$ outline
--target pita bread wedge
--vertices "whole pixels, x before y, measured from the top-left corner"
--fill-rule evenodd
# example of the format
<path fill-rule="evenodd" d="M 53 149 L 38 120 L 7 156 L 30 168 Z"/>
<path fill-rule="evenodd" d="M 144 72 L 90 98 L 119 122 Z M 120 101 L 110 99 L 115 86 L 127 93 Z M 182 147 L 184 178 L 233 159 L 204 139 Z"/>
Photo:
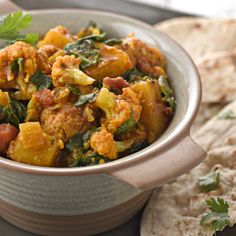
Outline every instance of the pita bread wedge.
<path fill-rule="evenodd" d="M 220 113 L 205 124 L 196 134 L 196 139 L 208 152 L 208 156 L 206 160 L 187 174 L 179 178 L 175 181 L 164 186 L 154 192 L 143 214 L 141 224 L 141 236 L 211 236 L 215 233 L 210 229 L 200 227 L 199 222 L 203 215 L 208 211 L 207 206 L 205 201 L 212 197 L 222 197 L 230 204 L 230 215 L 232 223 L 236 223 L 236 162 L 236 115 L 236 101 L 226 106 Z M 220 183 L 218 188 L 208 193 L 201 192 L 198 186 L 197 181 L 198 177 L 203 176 L 216 169 L 220 171 Z"/>
<path fill-rule="evenodd" d="M 220 51 L 231 50 L 236 47 L 236 20 L 232 19 L 212 19 L 200 18 L 184 17 L 179 18 L 175 18 L 170 20 L 164 21 L 155 25 L 156 29 L 167 34 L 175 40 L 186 49 L 187 52 L 191 55 L 195 62 L 197 62 L 204 56 L 211 53 Z"/>

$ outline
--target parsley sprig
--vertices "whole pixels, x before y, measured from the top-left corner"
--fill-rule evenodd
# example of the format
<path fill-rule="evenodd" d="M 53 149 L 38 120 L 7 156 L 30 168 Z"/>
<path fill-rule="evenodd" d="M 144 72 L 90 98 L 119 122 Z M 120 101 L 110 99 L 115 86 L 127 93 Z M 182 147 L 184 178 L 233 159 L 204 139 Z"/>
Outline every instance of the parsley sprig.
<path fill-rule="evenodd" d="M 229 210 L 229 206 L 227 202 L 222 198 L 218 197 L 219 198 L 213 198 L 206 200 L 206 201 L 208 208 L 210 211 L 203 216 L 200 222 L 200 225 L 205 227 L 209 227 L 213 229 L 215 232 L 218 231 L 222 231 L 226 226 L 230 226 L 231 227 L 233 225 L 230 219 L 229 213 L 228 208 Z"/>
<path fill-rule="evenodd" d="M 8 15 L 1 21 L 0 22 L 0 39 L 6 40 L 10 43 L 13 43 L 17 41 L 23 41 L 29 43 L 35 46 L 38 40 L 38 34 L 30 33 L 25 35 L 20 33 L 20 31 L 28 27 L 32 20 L 32 16 L 29 14 L 24 14 L 20 11 L 18 11 Z"/>

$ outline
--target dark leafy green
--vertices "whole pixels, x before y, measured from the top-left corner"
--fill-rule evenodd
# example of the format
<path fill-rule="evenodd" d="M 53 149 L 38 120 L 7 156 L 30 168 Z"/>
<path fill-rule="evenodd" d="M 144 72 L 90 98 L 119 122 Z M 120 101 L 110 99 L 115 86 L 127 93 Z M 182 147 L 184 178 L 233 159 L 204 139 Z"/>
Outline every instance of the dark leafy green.
<path fill-rule="evenodd" d="M 76 102 L 75 105 L 76 106 L 78 107 L 83 105 L 84 104 L 88 102 L 90 103 L 94 101 L 96 97 L 96 93 L 89 93 L 91 94 L 81 95 L 80 96 Z"/>
<path fill-rule="evenodd" d="M 100 53 L 100 49 L 96 46 L 95 42 L 100 42 L 104 40 L 106 36 L 106 33 L 104 33 L 100 35 L 91 35 L 81 38 L 75 42 L 70 44 L 66 45 L 64 49 L 69 55 L 73 55 L 77 57 L 81 60 L 80 69 L 85 69 L 93 65 L 97 65 L 99 63 Z"/>
<path fill-rule="evenodd" d="M 7 106 L 4 106 L 0 105 L 0 123 L 9 123 L 16 127 L 18 127 L 21 122 L 23 122 L 26 116 L 26 109 L 25 105 L 18 101 L 12 98 L 11 99 L 11 105 Z"/>
<path fill-rule="evenodd" d="M 174 110 L 175 108 L 176 102 L 174 96 L 173 91 L 170 87 L 166 76 L 161 76 L 158 78 L 158 82 L 160 89 L 162 97 L 162 99 L 167 105 L 168 106 Z"/>
<path fill-rule="evenodd" d="M 123 123 L 122 125 L 117 128 L 116 133 L 117 134 L 119 135 L 120 134 L 126 133 L 130 131 L 136 124 L 136 122 L 134 118 L 134 114 L 132 110 L 130 118 Z"/>
<path fill-rule="evenodd" d="M 38 70 L 39 71 L 37 71 L 32 75 L 30 79 L 29 79 L 31 83 L 35 85 L 38 90 L 49 88 L 51 87 L 52 83 L 52 81 L 50 77 L 46 75 L 42 72 Z"/>
<path fill-rule="evenodd" d="M 210 172 L 210 173 L 204 176 L 198 178 L 198 184 L 200 188 L 203 192 L 209 192 L 215 189 L 219 186 L 219 181 L 220 175 L 218 171 L 213 171 L 215 172 Z"/>
<path fill-rule="evenodd" d="M 146 74 L 140 71 L 135 67 L 132 69 L 127 71 L 123 76 L 123 77 L 126 81 L 130 83 L 136 81 L 136 80 L 140 80 L 142 77 L 146 75 Z"/>
<path fill-rule="evenodd" d="M 103 43 L 109 45 L 110 46 L 120 44 L 122 43 L 122 40 L 121 39 L 111 38 L 112 39 L 107 39 L 103 41 Z"/>
<path fill-rule="evenodd" d="M 16 59 L 11 63 L 11 67 L 9 68 L 11 68 L 11 72 L 22 73 L 23 71 L 23 67 L 22 63 L 24 59 L 22 58 L 18 58 Z"/>
<path fill-rule="evenodd" d="M 79 88 L 75 87 L 71 85 L 68 85 L 68 87 L 72 94 L 77 95 L 77 96 L 80 95 L 80 91 Z"/>
<path fill-rule="evenodd" d="M 229 210 L 229 206 L 227 202 L 222 198 L 218 198 L 220 197 L 216 198 L 212 198 L 208 200 L 206 200 L 206 202 L 210 211 L 203 216 L 200 222 L 200 225 L 204 227 L 209 227 L 216 232 L 217 231 L 222 231 L 226 226 L 230 226 L 231 228 L 232 224 L 230 218 L 228 208 Z"/>
<path fill-rule="evenodd" d="M 65 144 L 65 149 L 72 152 L 74 149 L 78 149 L 83 148 L 83 135 L 79 133 L 77 134 L 71 138 L 70 139 L 66 145 Z"/>

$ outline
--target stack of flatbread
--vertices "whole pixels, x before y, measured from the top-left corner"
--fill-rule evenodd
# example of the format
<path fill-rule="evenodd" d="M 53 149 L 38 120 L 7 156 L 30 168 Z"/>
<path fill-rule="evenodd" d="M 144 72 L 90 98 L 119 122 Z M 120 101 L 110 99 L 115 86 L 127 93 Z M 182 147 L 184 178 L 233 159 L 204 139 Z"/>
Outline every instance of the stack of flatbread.
<path fill-rule="evenodd" d="M 230 206 L 229 210 L 232 223 L 236 223 L 236 20 L 217 20 L 198 18 L 177 18 L 160 23 L 156 25 L 157 29 L 167 34 L 184 47 L 194 60 L 198 68 L 201 78 L 203 91 L 202 102 L 198 116 L 191 131 L 194 138 L 208 153 L 208 157 L 205 161 L 188 173 L 171 183 L 165 185 L 154 192 L 143 214 L 141 225 L 141 236 L 212 236 L 215 232 L 209 228 L 208 229 L 201 227 L 199 223 L 201 218 L 208 210 L 206 200 L 212 197 L 222 197 L 228 202 Z M 198 186 L 198 177 L 203 176 L 214 170 L 219 170 L 220 174 L 220 182 L 219 187 L 214 190 L 207 193 L 203 193 Z"/>

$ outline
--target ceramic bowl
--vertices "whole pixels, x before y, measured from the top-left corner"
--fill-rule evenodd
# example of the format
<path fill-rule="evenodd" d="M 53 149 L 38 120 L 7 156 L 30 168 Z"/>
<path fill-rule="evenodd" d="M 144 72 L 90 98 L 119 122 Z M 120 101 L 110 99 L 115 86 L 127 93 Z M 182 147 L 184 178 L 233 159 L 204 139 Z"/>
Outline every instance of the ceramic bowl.
<path fill-rule="evenodd" d="M 152 189 L 165 183 L 188 171 L 202 161 L 207 154 L 191 139 L 189 132 L 198 110 L 201 96 L 201 87 L 198 73 L 193 62 L 183 49 L 172 40 L 152 27 L 141 22 L 124 16 L 104 12 L 80 10 L 70 10 L 54 10 L 32 11 L 33 21 L 29 31 L 43 34 L 50 28 L 61 24 L 75 32 L 91 20 L 95 21 L 112 36 L 122 38 L 132 31 L 139 38 L 149 44 L 160 48 L 167 60 L 167 70 L 177 101 L 177 106 L 175 114 L 168 128 L 160 138 L 148 147 L 138 152 L 113 162 L 95 166 L 75 168 L 55 168 L 37 167 L 19 163 L 0 157 L 0 215 L 8 221 L 21 228 L 42 235 L 89 235 L 105 231 L 115 227 L 131 218 L 145 203 L 150 195 Z"/>

